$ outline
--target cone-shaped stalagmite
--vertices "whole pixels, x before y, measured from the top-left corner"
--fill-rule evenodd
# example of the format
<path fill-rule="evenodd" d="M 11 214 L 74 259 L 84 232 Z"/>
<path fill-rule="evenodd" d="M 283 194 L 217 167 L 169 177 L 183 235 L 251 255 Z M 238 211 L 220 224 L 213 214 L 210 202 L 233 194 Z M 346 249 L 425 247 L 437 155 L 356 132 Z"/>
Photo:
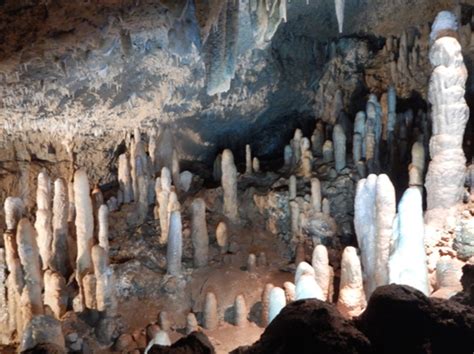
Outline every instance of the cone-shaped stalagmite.
<path fill-rule="evenodd" d="M 50 307 L 56 319 L 60 319 L 66 311 L 67 307 L 67 303 L 66 282 L 62 275 L 56 272 L 47 269 L 44 274 L 44 304 Z"/>
<path fill-rule="evenodd" d="M 7 197 L 4 203 L 5 221 L 7 230 L 15 230 L 18 222 L 24 214 L 25 207 L 22 199 L 15 197 Z"/>
<path fill-rule="evenodd" d="M 170 220 L 168 240 L 167 255 L 167 273 L 171 275 L 177 276 L 181 274 L 182 243 L 182 226 L 181 215 L 180 211 L 173 211 L 170 216 Z"/>
<path fill-rule="evenodd" d="M 286 298 L 284 290 L 279 287 L 273 287 L 270 292 L 269 297 L 268 323 L 271 323 L 272 321 L 280 312 L 286 305 Z"/>
<path fill-rule="evenodd" d="M 43 270 L 49 267 L 51 259 L 51 249 L 53 237 L 52 229 L 51 194 L 51 180 L 46 172 L 40 172 L 38 176 L 37 185 L 36 202 L 37 200 L 37 210 L 36 214 L 35 227 L 37 234 L 37 242 L 42 262 Z"/>
<path fill-rule="evenodd" d="M 346 247 L 342 255 L 341 268 L 341 276 L 339 296 L 337 304 L 337 307 L 342 314 L 349 317 L 357 316 L 365 309 L 366 301 L 363 284 L 361 265 L 356 249 L 353 247 Z"/>
<path fill-rule="evenodd" d="M 335 169 L 339 174 L 346 166 L 346 136 L 343 127 L 339 124 L 334 125 L 333 134 L 334 153 L 335 165 Z"/>
<path fill-rule="evenodd" d="M 52 252 L 51 267 L 65 277 L 69 274 L 69 267 L 70 263 L 68 255 L 69 255 L 68 244 L 68 216 L 69 206 L 67 186 L 65 180 L 59 177 L 54 183 L 53 214 L 53 231 Z"/>
<path fill-rule="evenodd" d="M 119 187 L 122 193 L 123 197 L 123 203 L 128 204 L 133 200 L 133 191 L 132 184 L 131 169 L 128 156 L 124 153 L 119 156 L 118 179 L 119 183 Z"/>
<path fill-rule="evenodd" d="M 240 294 L 236 298 L 234 304 L 234 324 L 238 327 L 245 327 L 248 325 L 248 321 L 247 317 L 248 315 L 248 311 L 246 303 L 244 296 Z"/>
<path fill-rule="evenodd" d="M 330 278 L 331 273 L 329 264 L 328 253 L 327 248 L 323 245 L 317 245 L 314 249 L 312 257 L 312 268 L 313 266 L 316 281 L 320 287 L 323 292 L 324 296 L 324 300 L 328 299 L 329 292 L 329 288 L 331 283 Z"/>
<path fill-rule="evenodd" d="M 422 201 L 422 196 L 420 190 L 416 187 L 410 187 L 405 192 L 398 206 L 398 214 L 394 223 L 392 246 L 389 262 L 389 279 L 390 283 L 408 285 L 422 291 L 425 295 L 429 296 L 428 275 L 424 242 L 424 227 Z"/>
<path fill-rule="evenodd" d="M 192 234 L 191 234 L 194 251 L 194 267 L 201 267 L 206 266 L 208 262 L 208 258 L 209 240 L 206 221 L 206 205 L 203 199 L 198 198 L 193 201 L 191 208 L 192 210 Z"/>
<path fill-rule="evenodd" d="M 204 328 L 209 330 L 213 330 L 217 328 L 219 324 L 219 318 L 217 310 L 217 300 L 215 294 L 209 291 L 206 296 L 204 307 L 204 311 L 203 324 Z"/>
<path fill-rule="evenodd" d="M 92 258 L 94 269 L 94 273 L 96 280 L 96 295 L 95 293 L 97 310 L 105 312 L 109 316 L 115 316 L 116 311 L 115 287 L 113 273 L 109 265 L 108 255 L 107 251 L 97 244 L 92 249 Z"/>
<path fill-rule="evenodd" d="M 228 217 L 230 221 L 234 222 L 238 222 L 238 208 L 237 185 L 237 171 L 236 167 L 234 163 L 234 158 L 232 152 L 228 149 L 224 149 L 222 156 L 222 177 L 221 182 L 224 194 L 224 215 Z"/>

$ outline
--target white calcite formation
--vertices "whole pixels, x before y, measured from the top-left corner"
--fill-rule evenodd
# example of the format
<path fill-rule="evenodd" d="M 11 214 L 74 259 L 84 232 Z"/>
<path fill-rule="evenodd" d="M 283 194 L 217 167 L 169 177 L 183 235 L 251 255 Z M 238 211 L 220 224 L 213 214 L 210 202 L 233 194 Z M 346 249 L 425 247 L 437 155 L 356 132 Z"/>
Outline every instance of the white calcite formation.
<path fill-rule="evenodd" d="M 238 327 L 246 327 L 248 324 L 248 310 L 244 296 L 241 294 L 236 297 L 234 304 L 234 324 Z"/>
<path fill-rule="evenodd" d="M 269 299 L 268 320 L 268 324 L 272 322 L 273 320 L 280 312 L 286 305 L 286 298 L 285 293 L 283 289 L 279 287 L 273 287 L 270 292 L 269 295 Z"/>
<path fill-rule="evenodd" d="M 345 0 L 335 0 L 335 6 L 336 14 L 338 25 L 339 33 L 343 33 L 344 14 Z"/>
<path fill-rule="evenodd" d="M 87 272 L 92 271 L 92 267 L 91 250 L 93 242 L 94 221 L 93 217 L 92 202 L 89 193 L 90 191 L 88 179 L 86 172 L 82 170 L 75 171 L 74 180 L 74 191 L 76 216 L 75 220 L 77 244 L 77 248 L 76 271 L 78 283 L 81 284 L 81 279 Z"/>
<path fill-rule="evenodd" d="M 395 190 L 389 179 L 386 175 L 377 176 L 372 174 L 365 179 L 360 180 L 357 185 L 355 203 L 354 224 L 358 242 L 361 252 L 361 257 L 364 280 L 364 287 L 367 297 L 374 291 L 376 287 L 388 284 L 388 260 L 390 248 L 390 242 L 392 235 L 392 228 L 396 210 L 395 199 Z"/>
<path fill-rule="evenodd" d="M 346 136 L 343 127 L 339 124 L 334 125 L 333 133 L 334 155 L 336 172 L 340 173 L 346 166 Z"/>
<path fill-rule="evenodd" d="M 269 306 L 270 308 L 270 298 L 271 292 L 274 287 L 274 285 L 270 283 L 269 283 L 267 284 L 266 284 L 263 290 L 261 298 L 262 308 L 261 324 L 264 328 L 265 327 L 269 324 L 270 315 L 269 310 L 270 312 Z"/>
<path fill-rule="evenodd" d="M 322 290 L 316 281 L 315 277 L 313 272 L 313 274 L 304 274 L 296 281 L 295 290 L 295 300 L 298 300 L 314 298 L 321 300 L 325 300 L 324 294 Z"/>
<path fill-rule="evenodd" d="M 312 260 L 312 264 L 316 281 L 323 292 L 324 300 L 327 300 L 330 292 L 331 279 L 331 272 L 330 268 L 327 248 L 323 245 L 318 245 L 313 249 Z"/>
<path fill-rule="evenodd" d="M 134 199 L 132 185 L 131 169 L 128 156 L 125 152 L 119 156 L 118 163 L 118 175 L 119 187 L 123 197 L 123 203 L 128 204 Z"/>
<path fill-rule="evenodd" d="M 311 181 L 311 201 L 313 210 L 318 213 L 321 212 L 322 205 L 321 207 L 322 200 L 321 191 L 321 186 L 320 182 L 318 178 L 312 178 Z"/>
<path fill-rule="evenodd" d="M 191 236 L 194 250 L 194 267 L 201 267 L 206 266 L 208 262 L 209 242 L 209 238 L 207 229 L 206 216 L 206 205 L 203 199 L 197 197 L 192 203 L 191 210 L 192 208 L 192 220 L 191 224 L 192 232 Z"/>
<path fill-rule="evenodd" d="M 422 196 L 420 190 L 415 187 L 410 187 L 405 192 L 398 206 L 398 213 L 394 222 L 392 245 L 389 262 L 389 282 L 399 284 L 408 285 L 419 290 L 428 296 L 429 294 L 428 274 L 424 242 L 424 227 L 422 203 Z"/>
<path fill-rule="evenodd" d="M 96 305 L 97 310 L 105 313 L 109 316 L 114 316 L 116 312 L 115 284 L 112 270 L 109 265 L 109 260 L 108 253 L 105 249 L 98 245 L 92 246 L 92 258 L 96 283 L 95 293 Z"/>
<path fill-rule="evenodd" d="M 171 275 L 177 276 L 181 274 L 182 243 L 182 226 L 181 215 L 180 211 L 173 211 L 170 216 L 170 220 L 168 240 L 167 255 L 167 273 Z"/>
<path fill-rule="evenodd" d="M 425 153 L 423 144 L 420 142 L 415 142 L 412 147 L 411 153 L 412 161 L 409 167 L 409 186 L 417 186 L 421 187 L 423 186 L 425 163 Z"/>
<path fill-rule="evenodd" d="M 357 316 L 366 308 L 366 299 L 363 286 L 362 270 L 360 260 L 354 247 L 346 247 L 343 252 L 341 264 L 341 273 L 340 288 L 337 306 L 338 310 L 345 316 L 350 317 Z"/>
<path fill-rule="evenodd" d="M 108 254 L 109 250 L 109 222 L 108 218 L 109 214 L 109 209 L 106 204 L 102 204 L 99 209 L 98 214 L 98 238 L 99 246 L 103 248 L 106 253 Z"/>
<path fill-rule="evenodd" d="M 46 172 L 41 172 L 38 174 L 36 198 L 37 208 L 35 226 L 34 224 L 37 234 L 37 242 L 42 262 L 43 270 L 49 267 L 51 258 L 51 247 L 53 238 L 52 227 L 52 217 L 51 204 L 52 200 L 51 191 L 51 180 Z"/>
<path fill-rule="evenodd" d="M 64 278 L 59 273 L 51 271 L 49 268 L 44 274 L 44 305 L 49 306 L 56 319 L 60 319 L 65 313 L 67 308 L 67 301 L 66 282 Z"/>
<path fill-rule="evenodd" d="M 432 106 L 432 135 L 430 141 L 430 151 L 431 161 L 428 168 L 425 185 L 427 192 L 427 212 L 425 217 L 427 222 L 442 225 L 453 212 L 455 207 L 462 199 L 466 168 L 466 160 L 462 148 L 463 135 L 469 116 L 469 109 L 464 98 L 466 81 L 468 74 L 462 55 L 462 49 L 457 39 L 451 36 L 442 36 L 444 31 L 455 31 L 457 27 L 455 16 L 447 12 L 441 12 L 437 17 L 432 27 L 431 38 L 433 42 L 429 56 L 433 69 L 429 85 L 428 98 Z"/>
<path fill-rule="evenodd" d="M 7 197 L 4 202 L 5 222 L 7 230 L 15 230 L 18 222 L 24 214 L 25 208 L 24 204 L 21 198 L 15 197 Z"/>
<path fill-rule="evenodd" d="M 222 177 L 221 182 L 224 194 L 224 215 L 232 222 L 238 222 L 238 208 L 237 185 L 237 171 L 236 167 L 234 163 L 234 158 L 232 152 L 228 149 L 224 149 L 222 156 Z"/>
<path fill-rule="evenodd" d="M 53 212 L 53 218 L 52 222 L 53 228 L 52 253 L 51 266 L 55 271 L 60 272 L 63 276 L 67 276 L 70 262 L 69 261 L 68 252 L 69 254 L 68 245 L 68 216 L 69 206 L 67 185 L 64 179 L 60 178 L 55 180 L 54 185 Z"/>
<path fill-rule="evenodd" d="M 216 239 L 217 243 L 219 246 L 222 254 L 227 253 L 228 247 L 228 234 L 227 225 L 224 221 L 220 221 L 216 228 Z"/>
<path fill-rule="evenodd" d="M 300 262 L 297 267 L 296 269 L 295 276 L 295 284 L 298 283 L 299 279 L 304 275 L 310 275 L 314 277 L 315 277 L 315 274 L 314 269 L 309 263 L 305 262 Z"/>
<path fill-rule="evenodd" d="M 205 299 L 203 319 L 203 327 L 209 330 L 213 330 L 217 328 L 219 324 L 219 319 L 217 307 L 217 300 L 215 294 L 211 292 L 208 292 Z"/>

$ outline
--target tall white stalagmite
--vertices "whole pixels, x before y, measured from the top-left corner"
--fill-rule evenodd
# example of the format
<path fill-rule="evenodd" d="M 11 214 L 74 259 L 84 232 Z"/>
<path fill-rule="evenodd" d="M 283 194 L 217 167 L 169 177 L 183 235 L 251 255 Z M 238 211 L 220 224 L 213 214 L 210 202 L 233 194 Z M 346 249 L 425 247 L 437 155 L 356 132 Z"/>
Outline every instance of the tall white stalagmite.
<path fill-rule="evenodd" d="M 411 152 L 412 159 L 409 168 L 409 186 L 416 186 L 423 187 L 423 177 L 425 166 L 425 153 L 423 144 L 420 142 L 415 142 L 412 147 Z"/>
<path fill-rule="evenodd" d="M 338 25 L 339 33 L 343 33 L 344 14 L 345 0 L 335 0 L 335 6 L 336 14 Z"/>
<path fill-rule="evenodd" d="M 392 234 L 393 223 L 396 212 L 396 203 L 395 190 L 388 176 L 384 174 L 378 176 L 376 187 L 376 241 L 375 250 L 376 254 L 375 259 L 375 282 L 376 286 L 387 285 L 389 280 L 388 271 L 388 262 L 390 250 L 390 245 Z"/>
<path fill-rule="evenodd" d="M 76 215 L 75 221 L 77 244 L 77 251 L 76 270 L 79 284 L 81 283 L 80 280 L 88 271 L 92 271 L 91 249 L 93 241 L 93 231 L 94 225 L 92 203 L 90 196 L 90 189 L 87 175 L 85 171 L 81 170 L 76 170 L 74 177 L 74 191 Z"/>
<path fill-rule="evenodd" d="M 311 181 L 311 198 L 312 206 L 315 212 L 321 212 L 321 205 L 322 201 L 321 192 L 321 186 L 320 182 L 318 178 L 312 178 Z"/>
<path fill-rule="evenodd" d="M 222 156 L 222 175 L 221 182 L 224 194 L 224 215 L 228 217 L 230 221 L 234 222 L 238 222 L 238 208 L 237 185 L 237 171 L 236 167 L 234 163 L 234 158 L 232 152 L 228 149 L 224 149 Z"/>
<path fill-rule="evenodd" d="M 296 281 L 295 288 L 295 300 L 299 300 L 313 298 L 319 299 L 324 301 L 324 295 L 322 290 L 316 281 L 315 276 L 310 274 L 304 274 Z"/>
<path fill-rule="evenodd" d="M 37 232 L 37 242 L 42 262 L 43 270 L 49 267 L 51 259 L 51 249 L 53 237 L 52 228 L 52 219 L 51 204 L 52 200 L 51 191 L 51 181 L 47 173 L 43 171 L 38 174 L 36 199 L 37 205 L 36 220 L 34 225 Z"/>
<path fill-rule="evenodd" d="M 167 273 L 171 275 L 177 276 L 181 274 L 182 243 L 182 226 L 181 215 L 180 211 L 173 211 L 170 216 L 170 220 L 168 240 L 167 255 Z"/>
<path fill-rule="evenodd" d="M 272 321 L 280 312 L 286 305 L 286 298 L 285 293 L 283 289 L 279 287 L 273 287 L 270 292 L 269 295 L 269 302 L 268 319 L 268 323 L 271 323 Z"/>
<path fill-rule="evenodd" d="M 368 299 L 377 286 L 376 278 L 377 248 L 377 215 L 378 213 L 376 201 L 377 197 L 377 175 L 371 174 L 365 179 L 360 180 L 357 185 L 354 212 L 354 224 L 358 242 L 361 252 L 361 258 L 363 270 L 364 282 L 364 288 Z"/>
<path fill-rule="evenodd" d="M 330 280 L 331 276 L 331 272 L 330 268 L 327 248 L 323 245 L 318 245 L 313 249 L 312 262 L 312 268 L 313 266 L 316 281 L 320 287 L 323 292 L 324 300 L 328 299 L 331 282 Z"/>
<path fill-rule="evenodd" d="M 95 245 L 92 249 L 92 257 L 94 269 L 94 273 L 96 280 L 96 305 L 98 311 L 105 311 L 108 316 L 115 316 L 116 311 L 115 286 L 113 272 L 109 265 L 109 261 L 108 252 L 99 245 Z"/>
<path fill-rule="evenodd" d="M 361 265 L 360 260 L 354 247 L 346 247 L 343 252 L 341 264 L 341 276 L 339 298 L 338 297 L 337 307 L 342 314 L 349 317 L 357 316 L 366 308 L 366 298 L 364 292 Z"/>
<path fill-rule="evenodd" d="M 22 322 L 25 326 L 35 315 L 43 314 L 42 287 L 43 289 L 43 277 L 40 264 L 40 257 L 38 247 L 36 243 L 36 232 L 28 219 L 24 218 L 19 221 L 17 232 L 17 244 L 19 257 L 23 271 L 25 284 L 21 296 L 21 302 Z"/>
<path fill-rule="evenodd" d="M 421 291 L 429 297 L 428 273 L 424 243 L 424 227 L 422 201 L 422 196 L 418 187 L 410 187 L 405 192 L 398 206 L 398 214 L 394 222 L 394 226 L 391 252 L 389 260 L 389 282 L 398 284 L 409 285 Z"/>
<path fill-rule="evenodd" d="M 55 180 L 54 185 L 53 210 L 53 230 L 52 253 L 51 266 L 55 271 L 60 273 L 64 276 L 68 276 L 70 262 L 68 256 L 69 252 L 68 247 L 68 216 L 69 206 L 67 185 L 65 180 L 61 178 Z"/>
<path fill-rule="evenodd" d="M 21 198 L 15 197 L 7 197 L 4 203 L 5 221 L 7 230 L 15 230 L 18 222 L 24 214 L 25 208 L 24 203 Z"/>
<path fill-rule="evenodd" d="M 194 267 L 201 267 L 206 266 L 208 262 L 209 240 L 207 228 L 206 217 L 206 206 L 205 201 L 201 198 L 196 198 L 192 203 L 192 232 L 191 236 L 194 250 Z"/>
<path fill-rule="evenodd" d="M 339 174 L 346 166 L 346 138 L 345 133 L 343 127 L 339 124 L 334 125 L 333 134 L 334 153 L 335 165 L 335 169 Z"/>
<path fill-rule="evenodd" d="M 444 11 L 438 14 L 432 27 L 431 37 L 432 43 L 429 58 L 434 69 L 430 81 L 428 93 L 428 99 L 432 106 L 432 136 L 430 140 L 430 153 L 431 159 L 426 177 L 427 203 L 426 222 L 444 225 L 447 219 L 455 209 L 456 205 L 461 202 L 466 171 L 466 160 L 462 148 L 463 136 L 469 116 L 469 109 L 464 98 L 465 92 L 465 86 L 468 75 L 462 55 L 462 49 L 457 39 L 452 36 L 443 36 L 443 33 L 455 32 L 458 26 L 455 16 L 451 13 Z"/>
<path fill-rule="evenodd" d="M 118 169 L 118 175 L 119 187 L 122 192 L 123 196 L 123 202 L 126 204 L 130 203 L 134 198 L 132 185 L 131 168 L 127 154 L 124 153 L 119 156 L 118 163 L 119 164 Z"/>
<path fill-rule="evenodd" d="M 109 219 L 108 221 L 109 211 L 109 210 L 107 206 L 108 205 L 102 204 L 99 209 L 98 214 L 98 228 L 99 226 L 98 235 L 98 241 L 100 246 L 108 253 L 109 251 Z"/>
<path fill-rule="evenodd" d="M 245 174 L 252 174 L 252 156 L 251 149 L 250 145 L 247 144 L 245 147 L 245 151 L 246 165 Z"/>
<path fill-rule="evenodd" d="M 66 311 L 67 307 L 67 302 L 66 283 L 63 277 L 58 273 L 49 269 L 44 272 L 44 304 L 50 307 L 56 319 L 60 319 Z"/>

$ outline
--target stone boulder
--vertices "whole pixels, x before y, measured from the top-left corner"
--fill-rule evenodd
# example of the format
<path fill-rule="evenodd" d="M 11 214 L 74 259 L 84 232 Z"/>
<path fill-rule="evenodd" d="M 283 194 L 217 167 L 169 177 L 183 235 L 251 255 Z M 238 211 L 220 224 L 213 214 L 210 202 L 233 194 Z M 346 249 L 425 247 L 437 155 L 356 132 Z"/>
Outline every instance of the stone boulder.
<path fill-rule="evenodd" d="M 354 327 L 351 322 L 343 318 L 333 305 L 314 299 L 295 301 L 286 306 L 267 328 L 259 340 L 251 346 L 238 348 L 230 353 L 237 354 L 296 353 L 300 354 L 311 353 L 370 353 L 370 343 L 363 333 Z"/>
<path fill-rule="evenodd" d="M 472 353 L 474 348 L 474 311 L 472 307 L 465 306 L 456 302 L 438 299 L 430 299 L 419 291 L 407 286 L 393 285 L 378 287 L 370 298 L 366 311 L 355 321 L 356 327 L 368 337 L 375 353 Z"/>
<path fill-rule="evenodd" d="M 150 354 L 214 354 L 215 352 L 214 348 L 205 334 L 201 332 L 193 332 L 187 336 L 182 338 L 170 346 L 164 346 L 156 345 L 152 346 L 148 352 Z"/>

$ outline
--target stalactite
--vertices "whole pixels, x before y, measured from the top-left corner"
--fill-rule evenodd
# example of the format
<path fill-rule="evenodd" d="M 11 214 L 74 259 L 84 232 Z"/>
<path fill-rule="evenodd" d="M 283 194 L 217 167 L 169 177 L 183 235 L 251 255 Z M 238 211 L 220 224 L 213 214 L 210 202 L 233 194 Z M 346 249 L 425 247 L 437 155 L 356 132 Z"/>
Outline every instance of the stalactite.
<path fill-rule="evenodd" d="M 335 6 L 336 14 L 338 25 L 339 33 L 343 33 L 344 14 L 345 0 L 335 0 Z"/>

